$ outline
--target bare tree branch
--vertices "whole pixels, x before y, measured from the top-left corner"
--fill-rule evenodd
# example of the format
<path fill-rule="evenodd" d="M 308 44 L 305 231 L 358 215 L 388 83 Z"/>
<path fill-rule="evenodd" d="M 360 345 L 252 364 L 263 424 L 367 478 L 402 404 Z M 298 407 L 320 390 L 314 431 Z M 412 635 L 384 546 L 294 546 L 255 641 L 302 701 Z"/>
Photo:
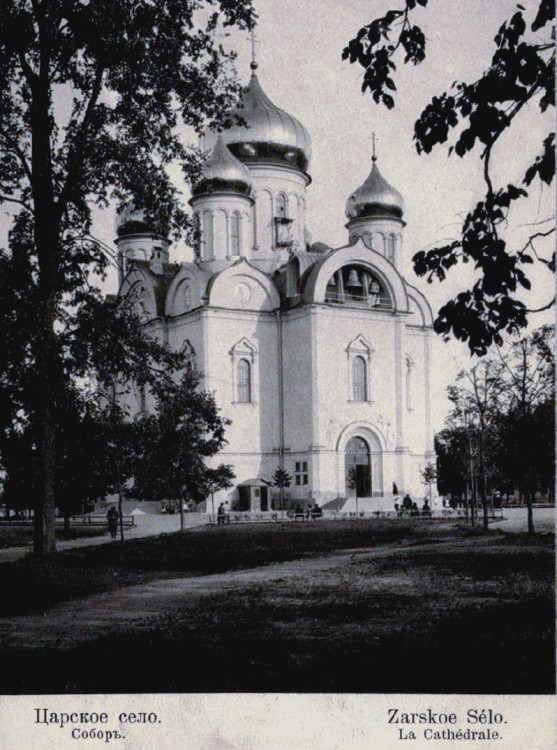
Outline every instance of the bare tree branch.
<path fill-rule="evenodd" d="M 0 202 L 10 202 L 21 205 L 23 207 L 30 213 L 33 214 L 34 212 L 32 207 L 27 203 L 21 199 L 16 198 L 12 196 L 8 196 L 0 194 Z"/>

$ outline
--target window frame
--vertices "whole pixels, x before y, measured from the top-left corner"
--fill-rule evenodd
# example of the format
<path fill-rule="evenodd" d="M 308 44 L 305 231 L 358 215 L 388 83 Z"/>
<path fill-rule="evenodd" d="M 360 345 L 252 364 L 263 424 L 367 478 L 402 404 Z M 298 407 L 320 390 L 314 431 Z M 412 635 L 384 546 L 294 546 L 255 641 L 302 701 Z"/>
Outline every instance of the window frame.
<path fill-rule="evenodd" d="M 229 353 L 231 358 L 231 384 L 232 388 L 231 399 L 231 403 L 240 406 L 253 405 L 257 403 L 257 395 L 259 391 L 258 366 L 258 352 L 256 346 L 247 339 L 242 337 L 232 348 Z M 249 401 L 238 400 L 239 392 L 239 375 L 238 366 L 241 360 L 245 360 L 250 368 Z"/>
<path fill-rule="evenodd" d="M 368 402 L 367 364 L 366 359 L 360 354 L 356 354 L 352 359 L 352 400 L 358 402 Z"/>
<path fill-rule="evenodd" d="M 372 344 L 366 340 L 363 334 L 359 334 L 346 348 L 348 368 L 348 402 L 362 404 L 372 404 L 374 400 L 372 396 L 372 385 L 373 381 L 372 376 L 372 356 L 374 352 Z M 362 360 L 365 368 L 364 393 L 365 399 L 356 398 L 355 367 L 355 361 L 358 357 Z"/>
<path fill-rule="evenodd" d="M 386 238 L 386 251 L 385 255 L 388 261 L 394 265 L 395 265 L 396 261 L 397 247 L 397 236 L 393 233 L 389 233 Z"/>
<path fill-rule="evenodd" d="M 295 486 L 300 487 L 305 487 L 309 486 L 309 462 L 303 460 L 301 461 L 296 461 L 294 467 L 294 480 Z"/>
<path fill-rule="evenodd" d="M 230 215 L 230 258 L 236 258 L 241 257 L 242 239 L 242 231 L 241 227 L 242 221 L 240 211 L 233 211 Z M 237 234 L 235 230 L 237 226 Z"/>
<path fill-rule="evenodd" d="M 244 356 L 238 359 L 236 366 L 236 384 L 235 403 L 242 404 L 252 403 L 252 368 L 250 362 Z"/>
<path fill-rule="evenodd" d="M 214 215 L 212 210 L 207 208 L 202 211 L 201 218 L 201 244 L 203 249 L 202 256 L 204 260 L 210 260 L 214 258 Z"/>

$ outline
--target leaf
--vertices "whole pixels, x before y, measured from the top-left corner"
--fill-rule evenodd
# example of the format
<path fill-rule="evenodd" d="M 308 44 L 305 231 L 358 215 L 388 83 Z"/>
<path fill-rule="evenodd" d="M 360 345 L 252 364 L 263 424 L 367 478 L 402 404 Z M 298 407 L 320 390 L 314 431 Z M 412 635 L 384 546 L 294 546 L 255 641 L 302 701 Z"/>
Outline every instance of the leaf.
<path fill-rule="evenodd" d="M 547 23 L 555 18 L 555 3 L 551 0 L 541 0 L 537 14 L 532 24 L 531 29 L 535 32 L 544 27 Z"/>
<path fill-rule="evenodd" d="M 388 109 L 392 109 L 394 106 L 394 101 L 393 97 L 388 94 L 384 94 L 382 98 L 385 105 L 386 105 Z"/>
<path fill-rule="evenodd" d="M 523 181 L 526 185 L 530 185 L 537 175 L 540 180 L 550 185 L 555 175 L 555 150 L 554 145 L 555 137 L 555 133 L 551 133 L 544 141 L 544 148 L 542 154 L 536 157 L 535 161 L 526 171 Z"/>

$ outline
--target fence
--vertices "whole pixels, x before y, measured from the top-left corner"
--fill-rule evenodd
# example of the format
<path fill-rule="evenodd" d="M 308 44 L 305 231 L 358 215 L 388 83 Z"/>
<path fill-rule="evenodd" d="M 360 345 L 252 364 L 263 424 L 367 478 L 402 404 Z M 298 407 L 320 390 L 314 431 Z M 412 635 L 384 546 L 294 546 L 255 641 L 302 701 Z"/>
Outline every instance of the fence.
<path fill-rule="evenodd" d="M 236 525 L 244 523 L 270 523 L 293 522 L 313 522 L 320 519 L 329 520 L 357 520 L 361 519 L 370 520 L 376 519 L 407 520 L 422 522 L 437 520 L 457 520 L 466 518 L 465 509 L 442 508 L 444 509 L 435 509 L 429 513 L 419 512 L 415 514 L 404 511 L 389 511 L 385 510 L 365 511 L 324 511 L 320 517 L 309 517 L 304 513 L 297 513 L 286 510 L 283 515 L 280 511 L 264 512 L 229 512 L 221 523 L 228 525 Z M 503 518 L 503 509 L 490 511 L 489 518 L 494 520 Z M 218 521 L 217 517 L 210 516 L 210 524 L 217 525 Z"/>
<path fill-rule="evenodd" d="M 70 516 L 70 526 L 107 526 L 108 523 L 106 515 L 81 515 L 79 516 Z M 8 518 L 4 517 L 0 519 L 0 525 L 28 526 L 32 526 L 34 522 L 33 518 L 24 519 L 15 517 Z M 131 515 L 122 515 L 122 522 L 124 527 L 135 527 L 135 516 Z M 55 524 L 58 526 L 64 525 L 65 518 L 61 517 L 55 517 Z"/>

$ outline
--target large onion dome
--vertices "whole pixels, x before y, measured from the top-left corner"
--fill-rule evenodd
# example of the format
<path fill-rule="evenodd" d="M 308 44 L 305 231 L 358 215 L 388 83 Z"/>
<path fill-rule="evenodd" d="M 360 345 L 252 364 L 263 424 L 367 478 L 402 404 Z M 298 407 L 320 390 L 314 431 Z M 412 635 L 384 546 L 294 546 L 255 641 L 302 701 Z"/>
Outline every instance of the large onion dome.
<path fill-rule="evenodd" d="M 384 179 L 380 172 L 374 156 L 371 171 L 363 184 L 350 195 L 346 203 L 346 217 L 350 219 L 385 216 L 402 218 L 404 207 L 404 203 L 402 195 Z"/>
<path fill-rule="evenodd" d="M 192 189 L 192 196 L 196 197 L 203 194 L 218 192 L 232 193 L 249 196 L 251 192 L 252 179 L 249 171 L 245 165 L 233 155 L 225 143 L 221 135 L 219 135 L 210 154 L 202 167 L 200 179 L 195 184 Z"/>
<path fill-rule="evenodd" d="M 308 131 L 298 120 L 272 103 L 261 87 L 257 75 L 253 71 L 241 104 L 232 115 L 241 118 L 245 125 L 236 124 L 222 132 L 222 137 L 233 153 L 245 163 L 278 163 L 293 167 L 305 172 L 311 157 L 311 141 Z M 216 142 L 217 134 L 210 131 L 205 137 L 205 145 L 208 149 Z M 254 71 L 257 65 L 251 64 Z"/>

